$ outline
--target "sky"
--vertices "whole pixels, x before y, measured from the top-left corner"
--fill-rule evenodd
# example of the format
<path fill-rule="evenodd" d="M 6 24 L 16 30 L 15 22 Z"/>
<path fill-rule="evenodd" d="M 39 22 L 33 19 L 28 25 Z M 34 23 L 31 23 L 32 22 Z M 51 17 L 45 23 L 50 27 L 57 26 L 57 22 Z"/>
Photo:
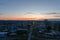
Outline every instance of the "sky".
<path fill-rule="evenodd" d="M 59 18 L 60 18 L 59 14 L 60 16 L 60 0 L 0 0 L 0 20 L 27 20 L 25 19 L 30 20 L 35 20 L 46 19 Z"/>

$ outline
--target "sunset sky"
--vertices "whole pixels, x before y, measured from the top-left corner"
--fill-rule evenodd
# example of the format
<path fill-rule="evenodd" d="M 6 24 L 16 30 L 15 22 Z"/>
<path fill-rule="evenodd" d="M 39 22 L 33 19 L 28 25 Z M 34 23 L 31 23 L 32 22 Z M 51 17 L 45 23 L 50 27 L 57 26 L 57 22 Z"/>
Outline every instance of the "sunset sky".
<path fill-rule="evenodd" d="M 60 18 L 60 0 L 0 0 L 0 20 L 35 20 L 48 19 L 55 19 Z"/>

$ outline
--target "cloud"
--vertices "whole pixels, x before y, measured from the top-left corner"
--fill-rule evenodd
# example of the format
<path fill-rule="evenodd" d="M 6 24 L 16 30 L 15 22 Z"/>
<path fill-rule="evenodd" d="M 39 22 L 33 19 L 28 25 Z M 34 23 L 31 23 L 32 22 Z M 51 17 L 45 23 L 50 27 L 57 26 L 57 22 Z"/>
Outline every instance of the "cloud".
<path fill-rule="evenodd" d="M 35 13 L 29 12 L 27 12 L 23 15 L 30 15 Z"/>
<path fill-rule="evenodd" d="M 60 14 L 60 13 L 47 13 L 45 14 L 51 15 L 51 14 L 55 15 L 56 14 Z"/>
<path fill-rule="evenodd" d="M 3 13 L 0 13 L 0 15 L 3 15 Z"/>
<path fill-rule="evenodd" d="M 52 16 L 55 17 L 60 17 L 59 15 L 54 15 L 56 16 Z"/>
<path fill-rule="evenodd" d="M 60 15 L 60 13 L 53 12 L 51 13 L 42 13 L 42 15 Z"/>
<path fill-rule="evenodd" d="M 58 14 L 56 13 L 45 13 L 50 15 L 51 14 Z"/>

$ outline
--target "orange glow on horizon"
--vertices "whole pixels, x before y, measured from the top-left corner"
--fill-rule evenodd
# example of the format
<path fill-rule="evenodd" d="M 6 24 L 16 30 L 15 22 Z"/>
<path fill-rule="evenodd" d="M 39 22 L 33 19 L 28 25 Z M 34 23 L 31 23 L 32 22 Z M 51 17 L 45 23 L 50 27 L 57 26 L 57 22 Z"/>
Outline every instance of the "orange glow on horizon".
<path fill-rule="evenodd" d="M 0 17 L 0 20 L 41 20 L 45 18 L 40 18 L 34 17 L 36 18 L 32 18 L 20 17 L 21 18 L 17 17 Z"/>
<path fill-rule="evenodd" d="M 58 17 L 50 16 L 39 16 L 35 17 L 0 17 L 0 20 L 40 20 L 47 19 L 56 18 Z"/>

